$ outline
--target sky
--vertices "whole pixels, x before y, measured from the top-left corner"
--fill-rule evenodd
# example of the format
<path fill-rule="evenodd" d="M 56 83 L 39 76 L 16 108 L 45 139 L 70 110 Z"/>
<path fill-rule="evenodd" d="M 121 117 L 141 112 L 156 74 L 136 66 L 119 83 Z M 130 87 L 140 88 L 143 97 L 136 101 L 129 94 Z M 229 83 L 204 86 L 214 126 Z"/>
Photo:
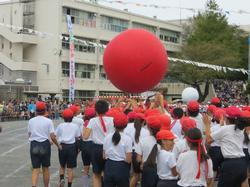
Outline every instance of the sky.
<path fill-rule="evenodd" d="M 199 9 L 204 10 L 205 8 L 205 4 L 206 0 L 119 0 L 122 2 L 133 3 L 135 4 L 126 4 L 126 5 L 118 3 L 108 3 L 104 1 L 113 1 L 111 0 L 97 0 L 100 4 L 111 7 L 123 10 L 124 9 L 128 9 L 128 11 L 150 17 L 157 16 L 158 19 L 167 20 L 187 19 L 187 18 L 191 17 L 197 13 Z M 250 25 L 250 0 L 216 0 L 222 10 L 227 12 L 227 16 L 229 23 L 237 25 Z M 135 3 L 151 5 L 152 4 L 161 6 L 165 6 L 170 7 L 164 9 L 158 8 L 146 7 L 148 8 L 136 6 Z M 181 12 L 179 7 L 186 8 L 192 8 L 196 10 L 195 12 L 188 10 L 182 8 Z M 9 1 L 7 0 L 0 0 L 0 2 Z M 240 11 L 246 13 L 235 13 Z M 84 1 L 91 1 L 89 0 L 81 0 Z M 19 0 L 12 0 L 17 1 Z"/>

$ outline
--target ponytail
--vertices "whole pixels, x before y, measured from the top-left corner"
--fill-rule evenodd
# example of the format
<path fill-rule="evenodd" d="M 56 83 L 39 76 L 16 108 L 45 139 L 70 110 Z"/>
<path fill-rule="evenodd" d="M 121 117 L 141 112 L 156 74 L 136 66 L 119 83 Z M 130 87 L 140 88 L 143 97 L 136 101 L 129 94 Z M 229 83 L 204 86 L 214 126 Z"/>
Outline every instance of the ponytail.
<path fill-rule="evenodd" d="M 139 139 L 142 126 L 142 123 L 143 121 L 139 119 L 136 119 L 134 123 L 135 133 L 135 142 L 138 143 L 139 143 Z"/>
<path fill-rule="evenodd" d="M 112 137 L 112 142 L 113 142 L 115 146 L 118 145 L 119 141 L 120 142 L 121 137 L 118 129 L 116 129 L 116 130 Z"/>

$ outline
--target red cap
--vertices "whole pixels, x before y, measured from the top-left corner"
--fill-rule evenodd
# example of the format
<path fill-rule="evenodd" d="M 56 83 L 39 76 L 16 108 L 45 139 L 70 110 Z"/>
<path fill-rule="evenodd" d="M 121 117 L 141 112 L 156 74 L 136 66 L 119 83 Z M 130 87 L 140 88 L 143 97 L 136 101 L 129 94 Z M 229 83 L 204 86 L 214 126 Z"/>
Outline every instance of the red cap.
<path fill-rule="evenodd" d="M 234 106 L 229 106 L 231 107 L 225 108 L 226 116 L 228 118 L 235 118 L 240 117 L 241 112 L 240 109 Z"/>
<path fill-rule="evenodd" d="M 113 116 L 114 126 L 119 127 L 126 127 L 128 122 L 128 119 L 126 115 L 122 112 L 120 112 L 116 111 L 112 113 L 111 116 L 112 118 Z"/>
<path fill-rule="evenodd" d="M 209 105 L 207 109 L 208 112 L 213 113 L 214 113 L 217 108 L 215 105 Z"/>
<path fill-rule="evenodd" d="M 172 140 L 176 138 L 172 132 L 168 130 L 160 130 L 156 135 L 156 139 L 159 140 Z"/>
<path fill-rule="evenodd" d="M 218 110 L 214 111 L 213 115 L 215 120 L 218 121 L 220 120 L 221 116 L 225 115 L 223 116 L 225 116 L 226 112 L 225 111 L 221 109 L 216 109 Z"/>
<path fill-rule="evenodd" d="M 69 109 L 73 112 L 74 116 L 80 109 L 80 107 L 76 105 L 71 105 Z"/>
<path fill-rule="evenodd" d="M 142 113 L 136 113 L 135 115 L 135 119 L 145 119 L 145 115 Z"/>
<path fill-rule="evenodd" d="M 242 111 L 240 115 L 241 118 L 250 118 L 250 111 L 246 110 L 247 111 Z"/>
<path fill-rule="evenodd" d="M 180 121 L 182 128 L 183 131 L 186 132 L 190 129 L 193 128 L 197 127 L 196 126 L 196 121 L 195 120 L 188 117 L 183 117 Z"/>
<path fill-rule="evenodd" d="M 136 112 L 132 111 L 133 112 L 129 112 L 127 116 L 129 119 L 136 119 Z"/>
<path fill-rule="evenodd" d="M 107 111 L 106 115 L 109 116 L 113 116 L 111 115 L 115 112 L 122 112 L 124 111 L 120 108 L 111 108 Z"/>
<path fill-rule="evenodd" d="M 194 111 L 200 110 L 199 109 L 199 103 L 198 102 L 193 100 L 193 101 L 188 102 L 187 108 L 189 109 L 187 110 Z"/>
<path fill-rule="evenodd" d="M 219 104 L 220 103 L 220 99 L 217 97 L 213 97 L 211 100 L 211 104 Z"/>
<path fill-rule="evenodd" d="M 74 116 L 73 111 L 70 109 L 65 109 L 62 114 L 63 118 L 67 118 L 65 119 L 72 118 Z"/>
<path fill-rule="evenodd" d="M 171 120 L 169 116 L 165 115 L 163 115 L 159 116 L 159 117 L 161 121 L 161 130 L 170 130 Z"/>
<path fill-rule="evenodd" d="M 246 110 L 250 111 L 250 106 L 243 106 L 242 109 L 242 111 L 246 111 Z"/>
<path fill-rule="evenodd" d="M 89 118 L 91 118 L 95 116 L 96 115 L 95 108 L 91 107 L 92 108 L 87 108 L 84 113 L 84 115 L 88 117 Z"/>
<path fill-rule="evenodd" d="M 142 108 L 144 107 L 139 107 L 141 106 L 137 107 L 133 110 L 133 111 L 137 113 L 144 113 L 146 111 Z"/>
<path fill-rule="evenodd" d="M 41 111 L 45 110 L 46 106 L 45 102 L 38 101 L 37 103 L 36 101 L 36 109 L 37 111 Z"/>
<path fill-rule="evenodd" d="M 157 109 L 149 109 L 145 111 L 145 117 L 157 115 L 160 115 L 161 114 L 159 110 Z"/>
<path fill-rule="evenodd" d="M 159 119 L 159 115 L 152 115 L 154 116 L 150 116 L 146 118 L 146 121 L 148 125 L 148 127 L 155 129 L 160 129 L 161 127 L 161 120 Z"/>

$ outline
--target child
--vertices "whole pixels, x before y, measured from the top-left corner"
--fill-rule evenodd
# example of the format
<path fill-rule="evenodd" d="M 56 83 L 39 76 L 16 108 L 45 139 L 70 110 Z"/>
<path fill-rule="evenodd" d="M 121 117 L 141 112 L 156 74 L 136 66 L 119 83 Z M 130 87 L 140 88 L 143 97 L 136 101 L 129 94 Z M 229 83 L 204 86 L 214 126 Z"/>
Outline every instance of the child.
<path fill-rule="evenodd" d="M 103 150 L 104 156 L 106 160 L 104 172 L 104 187 L 116 187 L 114 186 L 123 187 L 128 187 L 129 185 L 129 164 L 131 163 L 132 151 L 132 140 L 129 136 L 124 133 L 123 132 L 124 128 L 127 126 L 128 120 L 126 115 L 122 112 L 112 112 L 112 114 L 108 114 L 114 118 L 114 120 L 115 132 L 108 135 L 104 138 Z"/>
<path fill-rule="evenodd" d="M 211 159 L 209 159 L 202 144 L 202 136 L 201 131 L 197 128 L 191 128 L 187 133 L 186 139 L 190 148 L 190 150 L 181 154 L 180 155 L 177 161 L 177 167 L 176 167 L 178 174 L 179 172 L 180 180 L 178 181 L 178 185 L 182 187 L 192 186 L 193 187 L 206 187 L 211 186 L 212 181 L 213 177 L 212 163 Z"/>
<path fill-rule="evenodd" d="M 162 147 L 161 148 L 158 152 L 157 159 L 157 172 L 159 179 L 158 184 L 157 182 L 157 187 L 166 187 L 164 186 L 171 187 L 177 187 L 177 182 L 176 161 L 174 153 L 171 152 L 173 148 L 174 144 L 174 141 L 175 137 L 171 131 L 167 130 L 160 130 L 157 134 L 156 136 L 158 144 Z"/>
<path fill-rule="evenodd" d="M 79 129 L 79 128 L 76 124 L 72 123 L 73 116 L 73 112 L 69 109 L 65 109 L 67 110 L 64 110 L 62 115 L 64 119 L 64 123 L 59 124 L 59 125 L 56 130 L 56 135 L 59 141 L 62 148 L 59 152 L 60 171 L 59 173 L 60 175 L 60 186 L 64 186 L 64 178 L 65 168 L 67 165 L 68 181 L 68 187 L 72 187 L 73 175 L 73 168 L 75 168 L 77 164 L 76 158 L 77 152 L 75 142 L 76 144 L 76 138 L 77 138 L 81 135 Z"/>

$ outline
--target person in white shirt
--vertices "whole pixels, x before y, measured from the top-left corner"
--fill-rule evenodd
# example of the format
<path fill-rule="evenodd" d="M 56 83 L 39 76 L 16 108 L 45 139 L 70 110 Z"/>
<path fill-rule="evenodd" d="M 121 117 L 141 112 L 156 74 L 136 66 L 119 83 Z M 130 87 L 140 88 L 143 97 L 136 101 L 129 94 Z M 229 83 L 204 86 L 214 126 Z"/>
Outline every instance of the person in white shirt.
<path fill-rule="evenodd" d="M 56 134 L 58 141 L 59 141 L 62 148 L 59 152 L 59 156 L 60 168 L 59 172 L 60 178 L 59 184 L 62 186 L 64 185 L 65 181 L 64 182 L 65 167 L 67 167 L 68 183 L 68 187 L 72 187 L 73 175 L 73 168 L 75 168 L 77 164 L 77 149 L 75 143 L 76 143 L 76 139 L 81 135 L 79 129 L 79 127 L 74 123 L 72 123 L 73 116 L 73 112 L 69 109 L 65 109 L 62 114 L 62 115 L 64 119 L 64 123 L 59 124 L 56 130 Z"/>
<path fill-rule="evenodd" d="M 87 140 L 83 139 L 81 141 L 81 154 L 84 167 L 83 172 L 83 179 L 85 184 L 87 184 L 83 187 L 87 187 L 89 184 L 89 171 L 91 163 L 91 157 L 92 143 L 93 145 L 92 139 L 90 136 Z M 91 108 L 86 108 L 84 114 L 84 124 L 82 130 L 82 138 L 84 135 L 85 130 L 87 127 L 90 119 L 94 118 L 96 115 L 95 108 L 93 107 L 89 107 Z"/>
<path fill-rule="evenodd" d="M 173 148 L 174 144 L 174 139 L 176 138 L 172 132 L 168 130 L 160 130 L 157 134 L 156 136 L 158 144 L 161 146 L 160 150 L 158 151 L 157 158 L 157 172 L 159 179 L 158 184 L 157 182 L 157 187 L 166 187 L 164 186 L 173 187 L 177 187 L 177 178 L 176 163 L 176 159 L 174 153 L 171 152 Z"/>
<path fill-rule="evenodd" d="M 170 128 L 172 132 L 176 135 L 177 135 L 178 138 L 182 138 L 182 128 L 180 123 L 180 119 L 182 118 L 184 113 L 182 108 L 175 108 L 173 111 L 173 115 L 174 119 L 171 124 Z"/>
<path fill-rule="evenodd" d="M 178 139 L 178 141 L 176 141 L 174 145 L 173 149 L 172 153 L 173 152 L 176 158 L 177 161 L 181 153 L 185 152 L 191 149 L 190 148 L 188 145 L 188 143 L 185 137 L 187 136 L 187 133 L 189 129 L 194 128 L 196 127 L 196 123 L 195 120 L 192 119 L 188 117 L 183 117 L 180 121 L 182 128 L 182 132 L 183 138 Z"/>
<path fill-rule="evenodd" d="M 222 164 L 221 171 L 219 178 L 218 187 L 223 187 L 227 186 L 228 187 L 247 186 L 247 165 L 245 159 L 245 155 L 243 151 L 244 132 L 245 124 L 243 123 L 237 123 L 240 118 L 241 111 L 236 107 L 232 106 L 225 109 L 226 113 L 226 117 L 225 119 L 226 125 L 221 127 L 220 129 L 212 133 L 210 127 L 211 122 L 207 115 L 203 115 L 206 132 L 207 142 L 211 144 L 214 141 L 219 140 L 220 142 L 221 150 L 224 160 Z"/>
<path fill-rule="evenodd" d="M 202 134 L 203 136 L 205 131 L 204 124 L 202 118 L 202 116 L 199 111 L 200 106 L 198 102 L 196 101 L 189 101 L 187 107 L 188 116 L 189 116 L 196 121 L 197 128 L 199 128 L 201 130 Z"/>
<path fill-rule="evenodd" d="M 108 135 L 104 138 L 103 151 L 103 155 L 106 160 L 104 172 L 104 187 L 115 187 L 113 186 L 122 187 L 129 187 L 129 164 L 131 163 L 132 155 L 132 139 L 127 135 L 123 132 L 124 128 L 127 126 L 128 120 L 127 116 L 122 112 L 112 112 L 111 116 L 112 116 L 114 120 L 115 132 Z"/>
<path fill-rule="evenodd" d="M 54 127 L 53 122 L 49 119 L 45 117 L 44 117 L 46 109 L 46 104 L 43 102 L 37 102 L 36 105 L 36 112 L 37 116 L 29 120 L 28 125 L 28 132 L 30 144 L 30 155 L 33 169 L 32 170 L 32 187 L 36 187 L 38 181 L 41 165 L 43 170 L 44 186 L 47 187 L 49 186 L 49 171 L 51 152 L 51 145 L 49 140 L 51 139 L 57 146 L 60 150 L 60 146 L 57 141 L 54 132 Z"/>
<path fill-rule="evenodd" d="M 212 183 L 213 175 L 212 162 L 211 160 L 206 153 L 204 146 L 202 144 L 202 136 L 201 131 L 197 128 L 191 128 L 187 133 L 186 139 L 190 148 L 190 150 L 181 154 L 180 155 L 177 161 L 177 165 L 176 168 L 179 175 L 180 179 L 177 184 L 181 187 L 211 187 Z"/>
<path fill-rule="evenodd" d="M 96 112 L 98 115 L 97 117 L 90 119 L 89 123 L 84 133 L 84 139 L 86 140 L 91 136 L 93 142 L 91 158 L 93 169 L 93 187 L 101 187 L 101 175 L 104 169 L 104 166 L 105 162 L 103 158 L 103 146 L 104 138 L 109 134 L 114 132 L 114 128 L 113 119 L 114 118 L 105 116 L 105 115 L 109 108 L 108 109 L 109 106 L 107 102 L 103 100 L 100 100 L 96 102 L 95 107 Z"/>
<path fill-rule="evenodd" d="M 141 171 L 140 164 L 141 163 L 137 162 L 137 155 L 135 151 L 135 147 L 137 143 L 138 144 L 140 139 L 144 137 L 146 137 L 150 135 L 150 133 L 146 126 L 145 119 L 144 120 L 145 117 L 143 113 L 135 112 L 132 112 L 128 113 L 128 115 L 130 122 L 132 117 L 134 119 L 133 123 L 128 123 L 127 127 L 124 129 L 124 133 L 128 135 L 132 139 L 133 143 L 132 161 L 133 173 L 130 182 L 130 187 L 136 187 L 138 182 L 140 179 L 140 175 Z"/>
<path fill-rule="evenodd" d="M 161 126 L 161 122 L 159 116 L 160 115 L 154 115 L 147 117 L 146 120 L 147 125 L 151 135 L 140 139 L 138 144 L 135 147 L 135 151 L 137 154 L 137 162 L 141 162 L 142 174 L 142 179 L 141 183 L 142 187 L 155 187 L 157 184 L 158 180 L 156 164 L 156 158 L 158 150 L 157 146 L 156 137 L 157 132 L 160 130 Z"/>

